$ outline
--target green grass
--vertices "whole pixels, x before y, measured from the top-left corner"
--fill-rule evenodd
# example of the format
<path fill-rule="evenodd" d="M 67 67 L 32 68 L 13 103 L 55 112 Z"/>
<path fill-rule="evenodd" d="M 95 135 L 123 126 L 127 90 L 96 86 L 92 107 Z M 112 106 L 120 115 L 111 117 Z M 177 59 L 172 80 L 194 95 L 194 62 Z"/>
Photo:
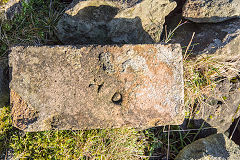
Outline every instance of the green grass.
<path fill-rule="evenodd" d="M 12 135 L 11 146 L 14 150 L 15 157 L 23 157 L 35 159 L 126 159 L 138 159 L 144 155 L 144 150 L 146 145 L 145 137 L 138 132 L 133 129 L 115 129 L 109 130 L 106 129 L 102 130 L 75 131 L 50 131 L 31 133 L 27 133 L 22 137 L 18 135 Z"/>
<path fill-rule="evenodd" d="M 21 13 L 15 16 L 14 20 L 5 20 L 0 21 L 0 56 L 6 56 L 7 49 L 15 45 L 42 45 L 46 44 L 51 45 L 58 44 L 60 43 L 56 35 L 56 25 L 59 19 L 63 12 L 63 10 L 66 6 L 66 5 L 56 0 L 51 0 L 53 1 L 47 0 L 48 1 L 40 0 L 29 0 L 28 3 L 23 2 L 23 8 Z"/>
<path fill-rule="evenodd" d="M 4 108 L 0 108 L 0 153 L 5 151 L 8 147 L 9 149 L 9 139 L 11 135 L 11 133 L 13 130 L 12 124 L 11 124 L 10 107 L 2 107 Z"/>
<path fill-rule="evenodd" d="M 105 129 L 99 130 L 73 131 L 51 131 L 37 132 L 29 133 L 31 132 L 24 133 L 16 129 L 14 129 L 11 123 L 10 108 L 8 107 L 3 107 L 0 111 L 0 151 L 5 153 L 9 148 L 13 149 L 15 158 L 20 158 L 25 159 L 29 158 L 34 159 L 100 159 L 139 159 L 144 156 L 146 147 L 148 144 L 146 137 L 142 132 L 131 129 L 124 128 L 120 129 Z"/>

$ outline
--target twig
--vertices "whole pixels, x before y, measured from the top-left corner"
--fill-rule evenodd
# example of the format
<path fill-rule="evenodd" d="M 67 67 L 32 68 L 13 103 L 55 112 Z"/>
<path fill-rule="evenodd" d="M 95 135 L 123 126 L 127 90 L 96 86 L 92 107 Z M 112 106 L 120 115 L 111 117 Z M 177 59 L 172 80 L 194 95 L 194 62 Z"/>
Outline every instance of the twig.
<path fill-rule="evenodd" d="M 236 124 L 232 133 L 230 137 L 231 140 L 233 136 L 233 135 L 235 132 L 239 123 L 240 119 L 240 118 L 239 118 Z"/>
<path fill-rule="evenodd" d="M 172 132 L 180 132 L 193 131 L 199 130 L 200 129 L 189 129 L 185 130 L 170 130 L 171 133 Z M 201 130 L 212 129 L 214 127 L 205 127 L 207 128 L 202 128 Z M 163 131 L 164 133 L 169 132 L 169 131 Z"/>
<path fill-rule="evenodd" d="M 168 125 L 168 143 L 167 156 L 167 160 L 169 159 L 169 155 L 170 145 L 170 125 Z"/>
<path fill-rule="evenodd" d="M 160 158 L 162 156 L 149 156 L 137 155 L 132 155 L 134 156 L 142 158 Z"/>
<path fill-rule="evenodd" d="M 193 32 L 191 39 L 185 51 L 184 58 L 183 56 L 184 60 L 186 60 L 186 56 L 188 51 L 190 47 L 195 34 L 195 32 Z"/>
<path fill-rule="evenodd" d="M 5 158 L 3 159 L 7 160 L 8 152 L 8 150 L 6 148 Z"/>

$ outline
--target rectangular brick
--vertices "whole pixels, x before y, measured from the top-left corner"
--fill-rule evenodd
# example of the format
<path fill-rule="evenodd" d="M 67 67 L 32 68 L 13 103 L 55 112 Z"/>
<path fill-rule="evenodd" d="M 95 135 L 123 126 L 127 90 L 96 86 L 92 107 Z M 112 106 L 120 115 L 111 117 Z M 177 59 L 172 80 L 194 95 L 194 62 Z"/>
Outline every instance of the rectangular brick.
<path fill-rule="evenodd" d="M 148 44 L 144 45 L 114 45 L 100 46 L 96 45 L 76 46 L 44 46 L 38 47 L 30 46 L 28 47 L 20 46 L 12 48 L 9 58 L 9 65 L 12 71 L 12 79 L 10 84 L 11 94 L 12 113 L 14 125 L 18 128 L 27 131 L 38 131 L 54 129 L 74 129 L 113 128 L 125 127 L 146 128 L 162 125 L 179 124 L 183 123 L 184 115 L 183 105 L 184 97 L 183 71 L 182 60 L 182 53 L 180 45 L 174 44 L 163 45 L 161 44 Z"/>

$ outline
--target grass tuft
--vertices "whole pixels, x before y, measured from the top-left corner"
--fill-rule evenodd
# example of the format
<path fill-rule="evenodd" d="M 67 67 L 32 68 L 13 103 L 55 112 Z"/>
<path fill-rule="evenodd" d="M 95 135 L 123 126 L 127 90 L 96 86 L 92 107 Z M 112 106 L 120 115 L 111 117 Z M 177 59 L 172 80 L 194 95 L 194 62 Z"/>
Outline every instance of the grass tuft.
<path fill-rule="evenodd" d="M 56 35 L 56 25 L 62 14 L 66 5 L 57 0 L 29 0 L 28 2 L 22 1 L 23 8 L 21 13 L 15 16 L 14 20 L 0 20 L 0 56 L 7 56 L 7 50 L 11 47 L 15 45 L 52 45 L 60 43 Z"/>

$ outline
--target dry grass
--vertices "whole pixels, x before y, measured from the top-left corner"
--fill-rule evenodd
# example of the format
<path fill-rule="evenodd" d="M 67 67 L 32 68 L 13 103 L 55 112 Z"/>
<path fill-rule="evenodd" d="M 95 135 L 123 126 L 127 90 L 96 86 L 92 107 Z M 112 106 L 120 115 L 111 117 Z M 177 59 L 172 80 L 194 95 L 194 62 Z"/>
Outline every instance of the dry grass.
<path fill-rule="evenodd" d="M 228 61 L 227 59 L 222 58 L 222 55 L 200 55 L 194 58 L 185 60 L 184 62 L 184 66 L 185 96 L 185 106 L 188 107 L 189 111 L 188 112 L 190 117 L 190 119 L 192 114 L 196 111 L 198 111 L 201 106 L 201 105 L 206 98 L 210 97 L 213 92 L 212 92 L 216 86 L 218 82 L 218 79 L 222 77 L 226 78 L 231 79 L 239 75 L 240 71 L 239 69 L 240 63 L 240 55 L 238 59 L 232 61 Z"/>

